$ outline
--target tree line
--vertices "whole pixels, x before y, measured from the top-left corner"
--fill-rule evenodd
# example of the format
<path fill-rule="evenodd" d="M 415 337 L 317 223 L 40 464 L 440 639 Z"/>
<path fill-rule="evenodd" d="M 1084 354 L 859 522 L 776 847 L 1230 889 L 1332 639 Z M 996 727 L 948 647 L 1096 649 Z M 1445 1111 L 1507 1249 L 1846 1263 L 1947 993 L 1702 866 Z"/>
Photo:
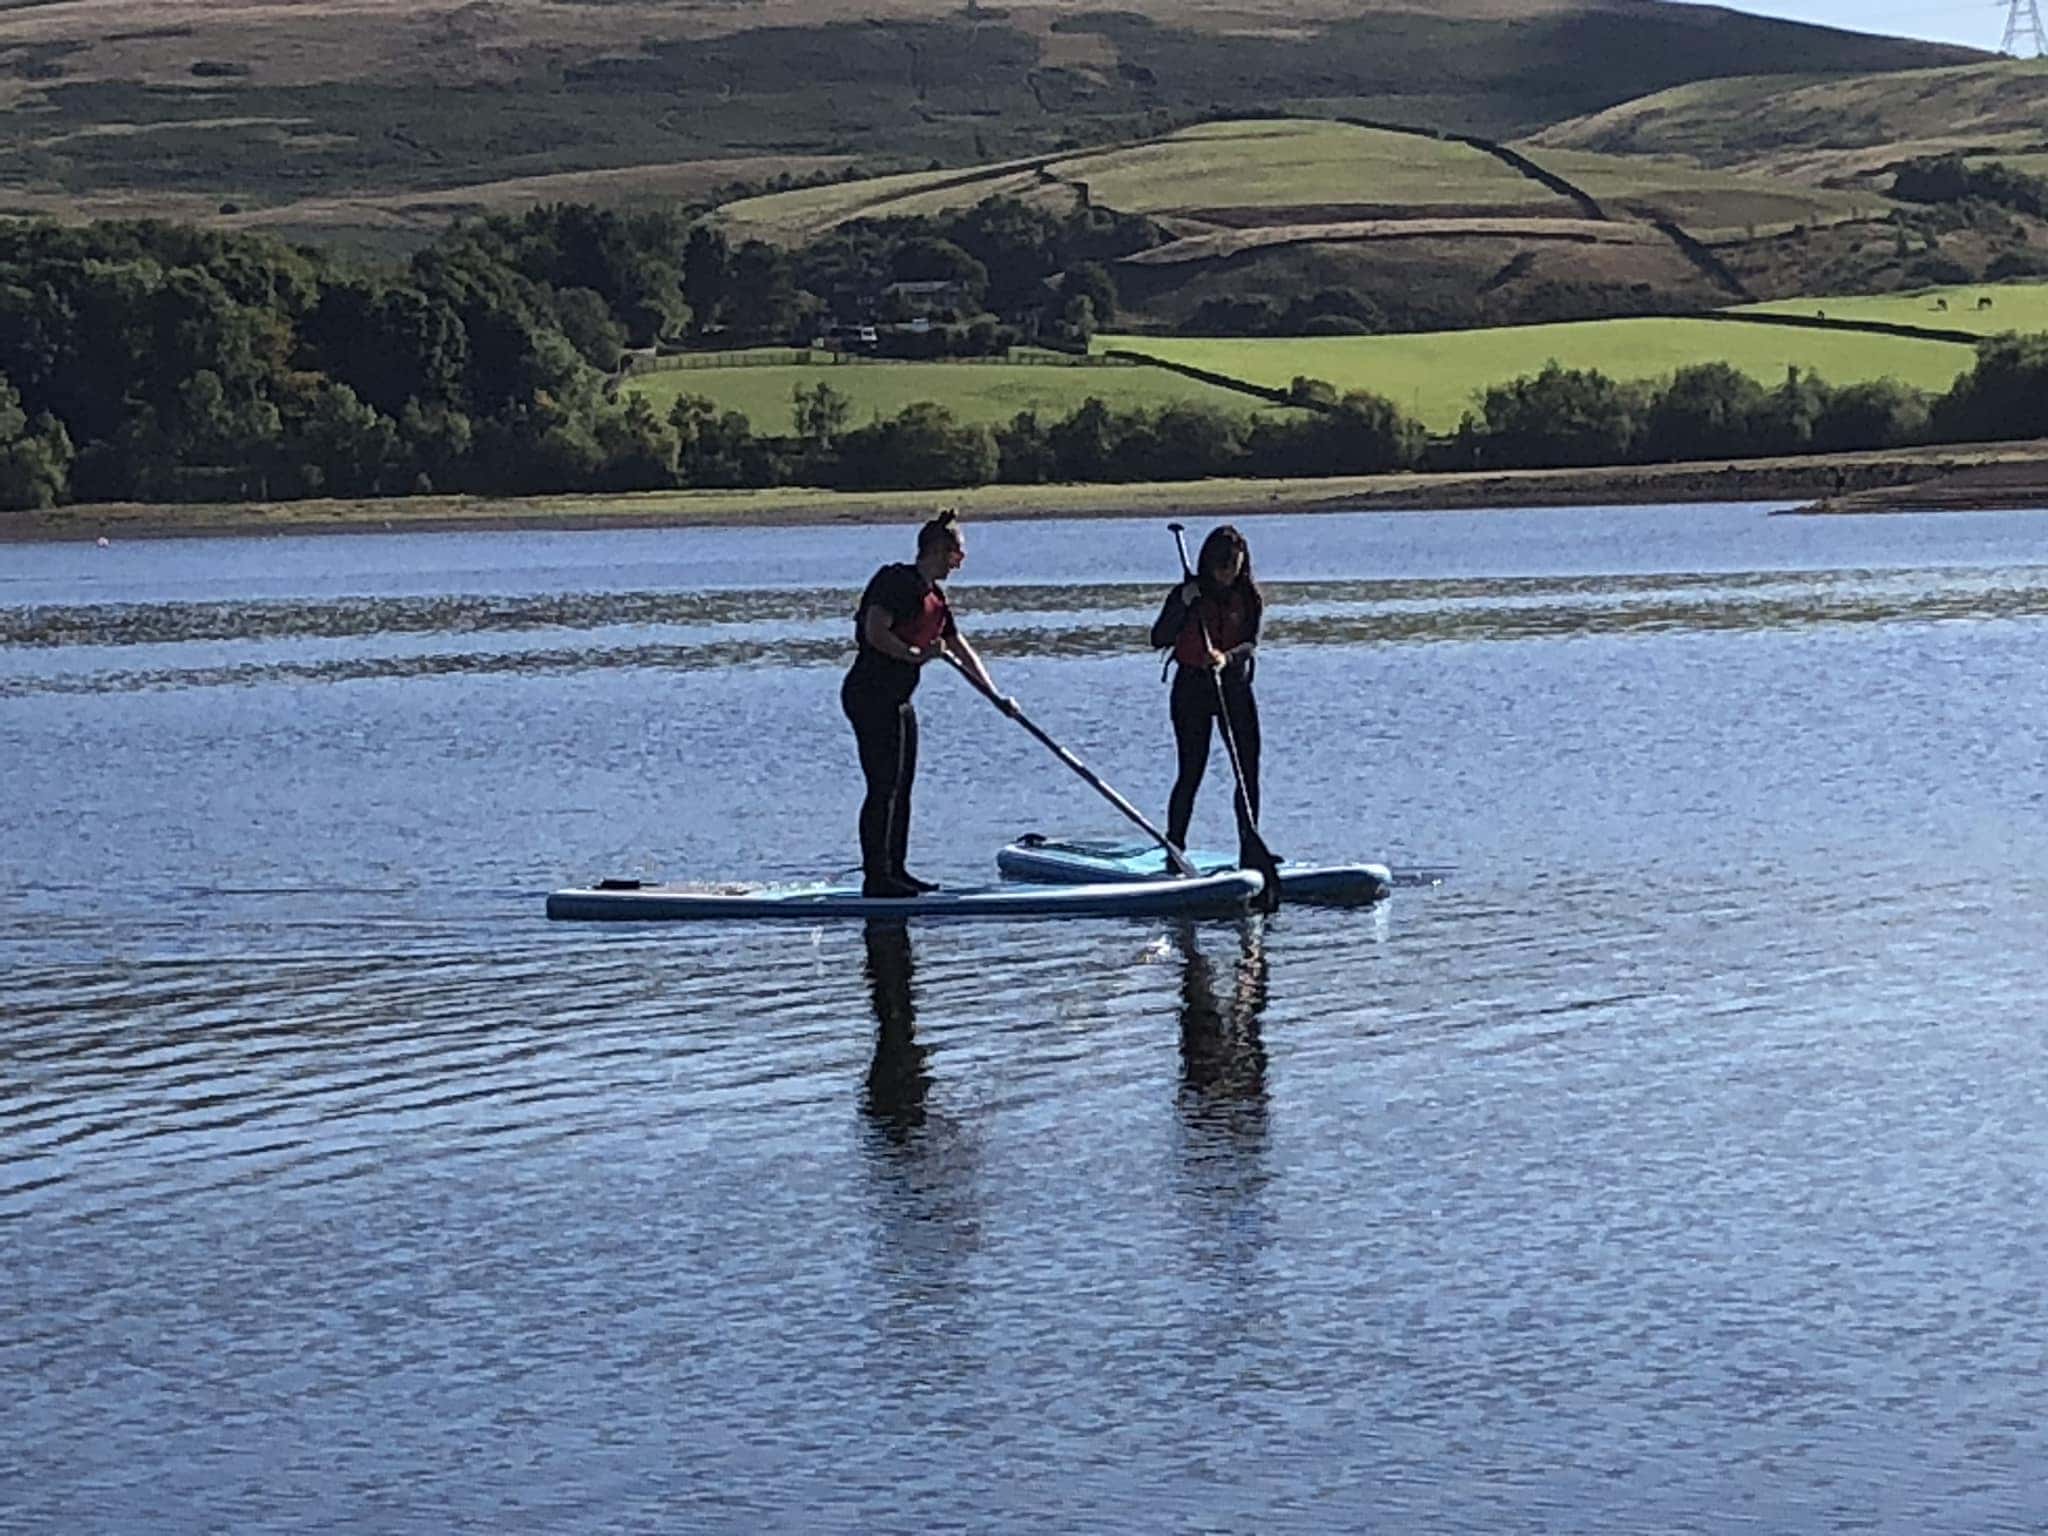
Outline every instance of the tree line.
<path fill-rule="evenodd" d="M 897 219 L 845 228 L 794 252 L 756 239 L 732 243 L 715 226 L 679 213 L 622 214 L 574 204 L 462 223 L 399 267 L 371 267 L 264 238 L 146 220 L 67 225 L 0 219 L 0 507 L 42 506 L 65 500 L 181 501 L 454 491 L 502 493 L 620 490 L 671 483 L 669 426 L 642 402 L 607 389 L 629 348 L 803 341 L 828 321 L 872 318 L 894 284 L 940 282 L 957 307 L 938 318 L 971 348 L 1051 334 L 1081 339 L 1116 307 L 1106 262 L 1161 237 L 1147 220 L 1085 207 L 1059 216 L 1015 202 L 988 203 L 942 220 Z"/>
<path fill-rule="evenodd" d="M 963 421 L 942 403 L 922 402 L 862 425 L 852 425 L 852 402 L 824 382 L 795 390 L 789 432 L 759 431 L 745 415 L 687 395 L 652 432 L 674 434 L 665 485 L 702 487 L 824 486 L 848 489 L 921 489 L 996 483 L 1120 482 L 1218 477 L 1311 477 L 1423 470 L 1550 468 L 1800 455 L 2048 435 L 2048 336 L 1989 338 L 1952 389 L 1936 397 L 1890 379 L 1837 387 L 1796 368 L 1771 387 L 1721 362 L 1689 366 L 1660 381 L 1627 382 L 1559 364 L 1484 390 L 1456 431 L 1436 438 L 1385 398 L 1299 377 L 1287 393 L 1294 409 L 1250 413 L 1191 402 L 1144 409 L 1091 398 L 1061 417 L 1027 410 L 996 426 Z"/>
<path fill-rule="evenodd" d="M 1934 397 L 1890 381 L 1836 388 L 1798 371 L 1773 388 L 1717 363 L 1644 384 L 1558 367 L 1484 391 L 1458 431 L 1435 440 L 1386 400 L 1298 380 L 1290 411 L 1233 412 L 1189 404 L 1144 410 L 1092 399 L 1061 418 L 1027 412 L 994 428 L 961 421 L 936 402 L 858 426 L 828 385 L 794 401 L 786 422 L 756 422 L 696 398 L 661 413 L 637 392 L 610 388 L 628 348 L 790 339 L 814 326 L 871 312 L 896 284 L 934 284 L 974 318 L 1035 335 L 1083 333 L 1118 303 L 1107 264 L 1158 234 L 1145 220 L 1083 207 L 1063 216 L 1000 200 L 945 217 L 852 224 L 796 251 L 727 239 L 713 227 L 672 214 L 622 215 L 570 204 L 460 225 L 401 266 L 374 269 L 265 238 L 142 221 L 79 226 L 0 221 L 0 508 L 42 507 L 69 500 L 226 500 L 453 491 L 505 494 L 791 484 L 913 488 L 974 483 L 1331 475 L 1408 468 L 1551 466 L 1790 453 L 2048 435 L 2048 337 L 1992 339 L 1952 390 Z"/>
<path fill-rule="evenodd" d="M 2048 337 L 2006 334 L 1979 343 L 1973 366 L 1937 396 L 1889 378 L 1835 387 L 1814 373 L 1792 368 L 1776 386 L 1767 386 L 1725 362 L 1692 365 L 1658 381 L 1619 382 L 1595 370 L 1567 369 L 1552 362 L 1542 372 L 1488 388 L 1437 456 L 1443 466 L 1564 467 L 1873 450 L 1937 443 L 1993 441 L 2048 435 Z"/>

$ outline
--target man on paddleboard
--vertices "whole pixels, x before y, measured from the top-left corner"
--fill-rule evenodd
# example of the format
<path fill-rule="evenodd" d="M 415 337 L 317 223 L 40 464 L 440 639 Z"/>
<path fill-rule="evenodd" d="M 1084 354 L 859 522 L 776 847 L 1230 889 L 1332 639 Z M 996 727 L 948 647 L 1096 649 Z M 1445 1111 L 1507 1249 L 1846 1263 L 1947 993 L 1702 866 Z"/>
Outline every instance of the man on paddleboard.
<path fill-rule="evenodd" d="M 955 511 L 944 511 L 920 528 L 915 563 L 885 564 L 870 578 L 855 615 L 856 657 L 840 689 L 842 706 L 854 732 L 867 789 L 858 819 L 865 897 L 906 898 L 937 889 L 905 868 L 912 786 L 916 768 L 918 729 L 912 698 L 923 666 L 934 657 L 948 657 L 1008 713 L 1015 713 L 1015 701 L 998 694 L 978 654 L 959 632 L 940 582 L 963 563 L 966 549 Z"/>

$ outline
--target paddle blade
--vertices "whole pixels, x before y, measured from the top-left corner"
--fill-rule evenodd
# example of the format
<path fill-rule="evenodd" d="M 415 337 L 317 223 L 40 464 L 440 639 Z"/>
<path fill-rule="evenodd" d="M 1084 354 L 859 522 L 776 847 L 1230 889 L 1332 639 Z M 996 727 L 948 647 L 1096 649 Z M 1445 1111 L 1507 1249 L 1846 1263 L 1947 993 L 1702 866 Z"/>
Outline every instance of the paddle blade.
<path fill-rule="evenodd" d="M 1248 808 L 1240 791 L 1237 806 L 1240 819 L 1240 867 L 1254 870 L 1262 876 L 1263 888 L 1255 904 L 1262 911 L 1270 913 L 1278 909 L 1281 899 L 1281 883 L 1278 861 L 1246 812 Z"/>

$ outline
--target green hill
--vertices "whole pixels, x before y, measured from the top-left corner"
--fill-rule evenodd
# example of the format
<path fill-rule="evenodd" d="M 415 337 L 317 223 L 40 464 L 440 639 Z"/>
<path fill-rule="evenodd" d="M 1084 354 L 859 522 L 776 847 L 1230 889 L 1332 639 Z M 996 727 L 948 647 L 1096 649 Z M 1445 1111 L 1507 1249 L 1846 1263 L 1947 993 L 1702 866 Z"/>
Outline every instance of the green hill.
<path fill-rule="evenodd" d="M 0 7 L 0 209 L 81 213 L 156 213 L 383 242 L 415 243 L 432 207 L 451 214 L 506 196 L 506 182 L 655 168 L 671 183 L 702 172 L 757 183 L 821 174 L 849 160 L 876 170 L 983 164 L 1147 137 L 1217 111 L 1337 114 L 1499 137 L 1525 135 L 1671 87 L 1797 64 L 1817 76 L 1928 67 L 1973 59 L 1963 50 L 1796 25 L 1700 6 L 1605 0 L 1128 0 L 1094 12 L 1063 4 L 988 6 L 951 0 L 742 0 L 391 0 L 165 9 L 146 0 Z M 606 200 L 648 195 L 632 177 L 590 181 L 581 191 Z"/>
<path fill-rule="evenodd" d="M 1372 219 L 1483 217 L 1574 218 L 1586 211 L 1573 197 L 1473 142 L 1336 121 L 1255 119 L 1204 123 L 1139 143 L 987 166 L 909 174 L 768 194 L 721 208 L 718 219 L 735 238 L 757 237 L 795 245 L 853 219 L 942 212 L 1002 195 L 1069 207 L 1077 200 L 1161 219 L 1190 236 L 1217 229 L 1320 225 Z M 1882 195 L 1800 185 L 1761 175 L 1706 170 L 1648 158 L 1538 147 L 1515 146 L 1516 155 L 1583 192 L 1616 217 L 1666 217 L 1702 230 L 1823 224 L 1871 215 L 1891 206 Z"/>
<path fill-rule="evenodd" d="M 730 203 L 717 216 L 730 237 L 800 245 L 854 220 L 940 214 L 996 197 L 1023 199 L 1062 213 L 1080 204 L 1150 216 L 1174 239 L 1125 259 L 1115 274 L 1128 323 L 1162 330 L 1236 332 L 1282 327 L 1270 316 L 1317 294 L 1342 294 L 1368 330 L 1407 330 L 1715 308 L 1731 300 L 1805 291 L 1796 270 L 1757 289 L 1742 289 L 1673 226 L 1710 238 L 1764 240 L 1788 230 L 1868 223 L 1890 215 L 1889 198 L 1594 152 L 1529 149 L 1337 121 L 1248 119 L 1206 123 L 1140 142 L 1069 154 L 788 191 Z"/>
<path fill-rule="evenodd" d="M 1329 222 L 1338 219 L 1472 213 L 1568 217 L 1578 211 L 1571 201 L 1470 144 L 1327 121 L 1247 120 L 1199 124 L 1165 136 L 1121 146 L 975 168 L 929 172 L 784 192 L 741 201 L 719 210 L 719 220 L 734 238 L 759 237 L 787 244 L 801 243 L 853 219 L 936 213 L 997 197 L 1020 197 L 1064 209 L 1078 202 L 1157 217 L 1188 235 L 1214 228 Z"/>
<path fill-rule="evenodd" d="M 1837 183 L 1872 177 L 1906 157 L 1957 152 L 2000 155 L 2048 150 L 2048 60 L 2001 60 L 1958 67 L 1806 80 L 1781 75 L 1706 81 L 1681 86 L 1550 127 L 1531 138 L 1533 148 L 1589 150 L 1621 155 L 1675 157 L 1697 166 L 1757 171 L 1805 183 Z"/>

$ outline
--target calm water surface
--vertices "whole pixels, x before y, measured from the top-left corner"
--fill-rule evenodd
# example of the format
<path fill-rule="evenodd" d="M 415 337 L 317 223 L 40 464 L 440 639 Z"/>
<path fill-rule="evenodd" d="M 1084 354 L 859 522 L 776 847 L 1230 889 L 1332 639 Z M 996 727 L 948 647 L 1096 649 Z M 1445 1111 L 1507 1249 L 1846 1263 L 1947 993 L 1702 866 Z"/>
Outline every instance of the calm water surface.
<path fill-rule="evenodd" d="M 2040 1531 L 2048 1520 L 2048 524 L 2039 514 L 1823 520 L 1694 508 L 1266 519 L 1247 525 L 1273 606 L 1264 666 L 1269 838 L 1286 853 L 1456 868 L 1367 914 L 1288 909 L 1270 921 L 611 931 L 542 921 L 544 890 L 601 874 L 797 879 L 849 867 L 858 775 L 836 699 L 853 591 L 907 529 L 265 539 L 0 548 L 0 1526 L 37 1531 L 1095 1530 Z M 1174 553 L 1156 523 L 977 527 L 955 602 L 1007 688 L 1122 789 L 1161 809 L 1173 766 L 1157 663 L 1142 642 Z M 1113 831 L 1114 814 L 953 678 L 929 679 L 913 864 L 952 884 L 990 879 L 998 844 L 1023 830 Z M 1212 779 L 1197 831 L 1227 837 L 1228 798 Z"/>

